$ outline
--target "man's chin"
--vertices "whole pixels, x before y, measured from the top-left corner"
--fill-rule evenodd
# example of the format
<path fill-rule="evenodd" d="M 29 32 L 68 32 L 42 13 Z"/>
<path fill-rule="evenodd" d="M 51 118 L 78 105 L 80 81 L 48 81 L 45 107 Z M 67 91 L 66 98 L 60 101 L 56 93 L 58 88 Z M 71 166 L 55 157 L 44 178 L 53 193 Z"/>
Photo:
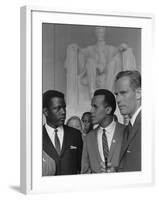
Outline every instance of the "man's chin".
<path fill-rule="evenodd" d="M 98 122 L 94 121 L 92 121 L 93 126 L 98 124 Z"/>
<path fill-rule="evenodd" d="M 121 115 L 127 115 L 127 112 L 125 110 L 121 109 L 120 111 Z"/>
<path fill-rule="evenodd" d="M 63 126 L 65 122 L 65 120 L 60 120 L 58 124 L 58 126 Z"/>

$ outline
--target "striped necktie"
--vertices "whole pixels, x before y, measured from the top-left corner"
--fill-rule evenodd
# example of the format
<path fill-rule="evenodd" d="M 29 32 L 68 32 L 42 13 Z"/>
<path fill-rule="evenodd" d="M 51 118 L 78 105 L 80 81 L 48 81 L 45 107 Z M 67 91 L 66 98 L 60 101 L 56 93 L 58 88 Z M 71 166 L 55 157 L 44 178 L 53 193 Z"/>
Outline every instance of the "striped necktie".
<path fill-rule="evenodd" d="M 60 155 L 60 142 L 59 138 L 57 134 L 58 130 L 56 129 L 54 130 L 55 136 L 55 147 L 58 154 Z"/>
<path fill-rule="evenodd" d="M 102 139 L 103 151 L 105 162 L 105 166 L 107 167 L 108 158 L 109 154 L 109 150 L 107 138 L 106 133 L 105 135 L 106 130 L 104 128 L 103 130 Z"/>

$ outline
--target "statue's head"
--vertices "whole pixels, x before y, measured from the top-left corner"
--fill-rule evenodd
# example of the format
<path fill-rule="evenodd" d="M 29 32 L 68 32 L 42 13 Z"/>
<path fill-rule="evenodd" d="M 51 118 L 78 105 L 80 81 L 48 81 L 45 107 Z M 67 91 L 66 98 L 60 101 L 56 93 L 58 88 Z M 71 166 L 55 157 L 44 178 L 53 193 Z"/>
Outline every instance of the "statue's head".
<path fill-rule="evenodd" d="M 105 39 L 106 27 L 101 26 L 97 26 L 99 27 L 96 27 L 95 31 L 97 39 L 100 40 L 104 40 Z"/>

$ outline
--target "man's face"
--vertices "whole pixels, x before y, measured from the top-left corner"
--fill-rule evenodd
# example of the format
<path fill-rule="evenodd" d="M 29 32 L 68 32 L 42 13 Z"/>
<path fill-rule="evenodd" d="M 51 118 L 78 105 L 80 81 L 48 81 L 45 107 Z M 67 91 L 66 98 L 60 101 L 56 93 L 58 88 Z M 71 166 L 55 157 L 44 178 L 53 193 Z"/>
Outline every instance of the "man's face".
<path fill-rule="evenodd" d="M 63 98 L 55 97 L 51 99 L 50 102 L 49 108 L 46 108 L 46 110 L 44 112 L 48 125 L 49 123 L 52 127 L 56 127 L 55 128 L 64 124 L 66 116 L 66 106 L 65 102 Z"/>
<path fill-rule="evenodd" d="M 130 82 L 129 77 L 121 77 L 123 78 L 118 79 L 115 84 L 115 90 L 116 100 L 119 108 L 122 115 L 129 115 L 131 117 L 135 112 L 137 108 L 137 95 L 136 90 L 133 90 L 130 86 Z"/>
<path fill-rule="evenodd" d="M 91 115 L 90 114 L 86 114 L 82 117 L 82 121 L 83 123 L 84 129 L 86 133 L 90 130 L 91 126 Z"/>
<path fill-rule="evenodd" d="M 91 113 L 92 123 L 95 124 L 101 124 L 104 120 L 105 119 L 107 114 L 107 110 L 106 105 L 104 101 L 104 95 L 96 95 L 98 96 L 94 96 L 91 103 L 92 108 L 91 109 Z"/>

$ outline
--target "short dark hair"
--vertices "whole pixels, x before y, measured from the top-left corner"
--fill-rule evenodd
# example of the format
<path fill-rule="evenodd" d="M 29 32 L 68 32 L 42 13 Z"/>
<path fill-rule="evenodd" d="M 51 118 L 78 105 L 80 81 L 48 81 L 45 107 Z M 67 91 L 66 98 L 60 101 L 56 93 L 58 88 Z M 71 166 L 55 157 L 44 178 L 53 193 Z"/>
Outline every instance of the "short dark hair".
<path fill-rule="evenodd" d="M 91 112 L 84 112 L 82 115 L 81 119 L 83 119 L 84 116 L 87 115 L 91 116 Z"/>
<path fill-rule="evenodd" d="M 126 70 L 128 71 L 123 71 L 119 72 L 116 76 L 115 82 L 121 78 L 126 77 L 128 77 L 130 81 L 130 87 L 135 90 L 135 89 L 140 88 L 141 88 L 141 75 L 139 71 L 133 70 Z"/>
<path fill-rule="evenodd" d="M 111 114 L 113 115 L 116 109 L 116 102 L 114 94 L 110 91 L 105 89 L 99 89 L 94 92 L 94 96 L 103 95 L 104 95 L 105 98 L 104 99 L 106 104 L 112 108 L 112 110 Z"/>
<path fill-rule="evenodd" d="M 50 104 L 50 100 L 55 97 L 58 97 L 64 99 L 64 94 L 62 92 L 55 90 L 50 90 L 46 91 L 43 95 L 43 108 L 48 108 Z"/>

